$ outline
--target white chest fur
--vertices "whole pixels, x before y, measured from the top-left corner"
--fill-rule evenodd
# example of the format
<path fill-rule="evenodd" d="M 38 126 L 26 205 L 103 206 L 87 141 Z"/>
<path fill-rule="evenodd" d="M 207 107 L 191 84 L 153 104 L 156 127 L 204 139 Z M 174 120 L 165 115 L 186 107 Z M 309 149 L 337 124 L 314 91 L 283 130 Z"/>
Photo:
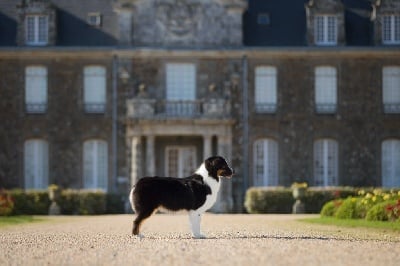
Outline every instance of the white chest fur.
<path fill-rule="evenodd" d="M 218 192 L 220 188 L 220 180 L 219 182 L 213 178 L 209 176 L 208 172 L 205 167 L 204 162 L 195 173 L 198 174 L 202 176 L 205 183 L 209 186 L 211 190 L 211 194 L 207 195 L 205 203 L 195 211 L 201 213 L 202 213 L 206 211 L 212 207 L 216 201 L 217 200 Z"/>

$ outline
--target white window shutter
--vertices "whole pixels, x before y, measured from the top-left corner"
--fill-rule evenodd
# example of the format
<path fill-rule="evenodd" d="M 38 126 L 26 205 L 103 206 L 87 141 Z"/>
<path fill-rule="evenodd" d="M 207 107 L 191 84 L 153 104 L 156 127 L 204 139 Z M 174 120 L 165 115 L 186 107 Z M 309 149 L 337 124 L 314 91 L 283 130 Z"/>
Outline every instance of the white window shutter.
<path fill-rule="evenodd" d="M 47 68 L 40 66 L 28 66 L 25 71 L 25 102 L 28 104 L 47 104 Z"/>
<path fill-rule="evenodd" d="M 382 80 L 383 100 L 384 108 L 385 112 L 390 113 L 400 113 L 400 66 L 389 66 L 382 69 Z"/>
<path fill-rule="evenodd" d="M 107 191 L 108 183 L 108 150 L 107 143 L 104 141 L 97 141 L 97 162 L 98 188 L 103 189 L 101 190 Z"/>
<path fill-rule="evenodd" d="M 323 66 L 315 68 L 315 97 L 316 111 L 322 113 L 332 113 L 336 111 L 337 99 L 337 75 L 335 67 Z"/>
<path fill-rule="evenodd" d="M 34 188 L 35 170 L 35 160 L 34 162 L 35 154 L 35 145 L 34 141 L 30 140 L 32 141 L 26 141 L 24 147 L 24 170 L 25 188 L 27 189 Z"/>
<path fill-rule="evenodd" d="M 84 170 L 83 183 L 85 189 L 101 189 L 107 192 L 108 184 L 108 147 L 107 142 L 100 140 L 89 140 L 84 142 Z"/>
<path fill-rule="evenodd" d="M 99 66 L 88 66 L 84 68 L 84 102 L 87 111 L 96 112 L 104 112 L 106 101 L 106 71 L 105 67 Z"/>

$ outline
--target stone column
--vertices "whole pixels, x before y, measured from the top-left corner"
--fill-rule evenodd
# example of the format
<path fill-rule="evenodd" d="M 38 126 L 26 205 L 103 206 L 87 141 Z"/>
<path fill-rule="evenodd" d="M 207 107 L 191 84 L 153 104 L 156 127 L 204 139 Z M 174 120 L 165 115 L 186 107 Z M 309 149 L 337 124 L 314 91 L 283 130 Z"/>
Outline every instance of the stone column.
<path fill-rule="evenodd" d="M 203 160 L 204 160 L 212 155 L 212 136 L 210 135 L 203 135 Z"/>
<path fill-rule="evenodd" d="M 232 186 L 232 180 L 227 179 L 223 178 L 221 181 L 221 186 L 218 197 L 217 201 L 213 208 L 213 211 L 218 212 L 228 212 L 233 209 Z M 229 135 L 223 136 L 218 136 L 218 155 L 223 156 L 229 164 L 231 161 L 232 141 L 232 137 Z"/>
<path fill-rule="evenodd" d="M 155 176 L 155 136 L 151 135 L 150 135 L 146 137 L 146 166 L 147 164 L 146 175 L 149 176 Z"/>
<path fill-rule="evenodd" d="M 131 138 L 131 171 L 130 178 L 131 186 L 133 186 L 141 176 L 143 174 L 142 171 L 141 167 L 142 163 L 141 144 L 141 140 L 140 136 L 136 136 Z"/>

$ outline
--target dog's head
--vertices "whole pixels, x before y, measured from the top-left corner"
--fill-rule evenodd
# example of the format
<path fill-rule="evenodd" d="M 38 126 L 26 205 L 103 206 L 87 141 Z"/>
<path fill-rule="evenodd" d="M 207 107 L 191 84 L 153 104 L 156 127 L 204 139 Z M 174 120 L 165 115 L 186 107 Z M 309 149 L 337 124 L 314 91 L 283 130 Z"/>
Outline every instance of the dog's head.
<path fill-rule="evenodd" d="M 224 158 L 220 156 L 213 156 L 205 160 L 205 166 L 209 174 L 209 175 L 218 180 L 218 178 L 222 177 L 231 178 L 233 174 L 233 171 L 229 166 Z"/>

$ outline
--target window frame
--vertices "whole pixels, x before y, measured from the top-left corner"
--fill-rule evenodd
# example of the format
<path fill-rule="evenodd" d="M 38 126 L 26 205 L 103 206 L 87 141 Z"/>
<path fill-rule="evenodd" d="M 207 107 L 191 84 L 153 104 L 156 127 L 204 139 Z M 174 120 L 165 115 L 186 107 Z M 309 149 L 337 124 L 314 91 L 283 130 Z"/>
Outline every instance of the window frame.
<path fill-rule="evenodd" d="M 49 184 L 49 145 L 47 140 L 39 138 L 35 138 L 33 139 L 27 139 L 24 143 L 24 160 L 23 164 L 24 168 L 24 189 L 47 189 Z"/>
<path fill-rule="evenodd" d="M 315 94 L 314 96 L 315 108 L 315 112 L 319 114 L 333 114 L 337 112 L 338 94 L 338 85 L 337 71 L 336 67 L 330 66 L 318 66 L 314 68 L 314 90 Z"/>
<path fill-rule="evenodd" d="M 109 159 L 108 145 L 107 141 L 100 139 L 89 139 L 83 142 L 83 180 L 82 184 L 84 189 L 90 189 L 108 191 L 109 165 L 108 159 Z M 105 154 L 101 154 L 102 151 Z"/>
<path fill-rule="evenodd" d="M 381 30 L 382 36 L 382 43 L 388 45 L 395 45 L 400 44 L 400 14 L 388 14 L 382 16 L 382 26 Z"/>
<path fill-rule="evenodd" d="M 49 40 L 49 19 L 47 15 L 37 14 L 30 14 L 25 17 L 25 41 L 26 45 L 37 46 L 44 46 L 48 44 Z M 42 22 L 45 24 L 41 24 L 41 23 L 41 19 L 45 19 Z M 32 24 L 29 23 L 34 23 Z"/>
<path fill-rule="evenodd" d="M 389 114 L 396 114 L 400 113 L 400 66 L 384 66 L 382 69 L 382 97 L 383 109 L 384 113 Z"/>
<path fill-rule="evenodd" d="M 254 74 L 254 93 L 255 113 L 276 113 L 277 110 L 278 94 L 277 88 L 278 76 L 277 68 L 274 66 L 256 66 Z"/>
<path fill-rule="evenodd" d="M 338 18 L 336 15 L 328 14 L 320 14 L 315 16 L 314 21 L 314 42 L 316 45 L 325 46 L 332 46 L 337 45 L 338 41 Z"/>
<path fill-rule="evenodd" d="M 335 186 L 339 185 L 339 143 L 335 139 L 329 138 L 321 138 L 314 141 L 313 146 L 313 166 L 314 184 L 317 186 L 321 186 L 325 187 L 330 186 Z M 334 161 L 330 161 L 331 158 Z"/>
<path fill-rule="evenodd" d="M 387 188 L 396 187 L 400 187 L 400 139 L 396 138 L 386 139 L 386 140 L 382 141 L 381 148 L 381 171 L 382 187 L 389 187 Z"/>
<path fill-rule="evenodd" d="M 48 72 L 47 67 L 38 65 L 25 66 L 25 109 L 26 113 L 35 114 L 46 113 L 47 109 L 48 101 Z"/>
<path fill-rule="evenodd" d="M 105 66 L 97 65 L 89 65 L 84 67 L 83 72 L 83 98 L 84 110 L 86 113 L 97 114 L 101 114 L 105 113 L 106 109 L 107 99 L 107 70 Z"/>
<path fill-rule="evenodd" d="M 275 139 L 271 138 L 263 138 L 256 140 L 253 144 L 253 177 L 254 175 L 253 184 L 255 186 L 279 186 L 279 144 Z"/>

